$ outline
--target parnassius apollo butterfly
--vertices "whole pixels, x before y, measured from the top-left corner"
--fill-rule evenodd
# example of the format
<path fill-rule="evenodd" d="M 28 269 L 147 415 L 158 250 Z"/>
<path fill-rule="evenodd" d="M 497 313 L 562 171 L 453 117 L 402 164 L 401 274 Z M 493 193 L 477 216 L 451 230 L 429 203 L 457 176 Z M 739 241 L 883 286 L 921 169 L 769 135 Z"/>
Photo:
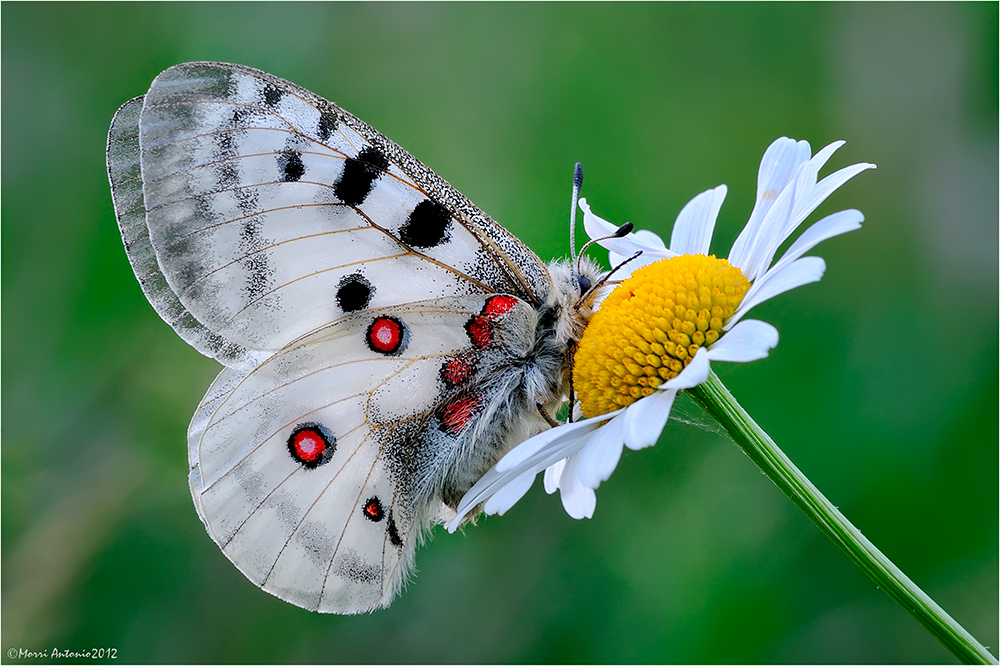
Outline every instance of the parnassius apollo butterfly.
<path fill-rule="evenodd" d="M 588 261 L 543 263 L 533 252 L 433 172 L 376 130 L 332 103 L 280 78 L 243 66 L 208 62 L 177 65 L 158 75 L 147 93 L 124 104 L 114 116 L 108 137 L 107 164 L 118 222 L 131 265 L 150 303 L 186 342 L 226 366 L 200 403 L 188 430 L 190 487 L 199 517 L 227 557 L 257 586 L 296 605 L 323 612 L 354 613 L 389 605 L 411 567 L 416 544 L 430 526 L 450 519 L 460 498 L 510 447 L 548 425 L 567 394 L 570 351 L 592 313 L 585 294 L 600 270 Z"/>

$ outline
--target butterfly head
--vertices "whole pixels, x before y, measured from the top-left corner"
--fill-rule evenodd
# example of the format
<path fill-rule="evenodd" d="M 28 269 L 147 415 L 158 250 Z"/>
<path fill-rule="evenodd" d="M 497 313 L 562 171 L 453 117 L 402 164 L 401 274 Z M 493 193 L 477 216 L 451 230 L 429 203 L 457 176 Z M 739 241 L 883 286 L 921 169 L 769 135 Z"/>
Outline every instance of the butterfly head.
<path fill-rule="evenodd" d="M 598 296 L 602 282 L 603 269 L 594 261 L 586 257 L 577 257 L 572 260 L 561 260 L 552 262 L 549 266 L 549 271 L 555 284 L 552 293 L 549 306 L 559 314 L 556 334 L 559 339 L 567 341 L 578 340 L 600 300 Z"/>

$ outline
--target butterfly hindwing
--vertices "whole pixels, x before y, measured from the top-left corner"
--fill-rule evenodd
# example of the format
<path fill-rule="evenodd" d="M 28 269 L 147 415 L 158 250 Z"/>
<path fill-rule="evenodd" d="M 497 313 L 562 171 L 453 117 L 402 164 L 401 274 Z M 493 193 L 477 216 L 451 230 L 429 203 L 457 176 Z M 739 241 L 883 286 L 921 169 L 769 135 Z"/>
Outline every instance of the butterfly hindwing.
<path fill-rule="evenodd" d="M 511 359 L 526 354 L 531 339 L 524 334 L 535 314 L 529 306 L 509 296 L 473 296 L 425 301 L 353 315 L 294 342 L 249 373 L 227 368 L 216 381 L 196 414 L 189 433 L 192 492 L 203 522 L 227 556 L 252 580 L 269 591 L 300 606 L 328 612 L 356 612 L 388 604 L 409 570 L 419 535 L 448 511 L 441 498 L 447 488 L 456 500 L 491 463 L 490 447 L 503 443 L 483 427 L 521 405 L 514 394 L 520 377 L 510 370 Z"/>
<path fill-rule="evenodd" d="M 142 201 L 149 240 L 161 274 L 185 312 L 235 350 L 230 357 L 256 350 L 273 353 L 294 339 L 359 310 L 458 294 L 508 292 L 534 303 L 542 302 L 551 282 L 545 267 L 533 253 L 412 156 L 339 107 L 289 82 L 249 68 L 215 63 L 191 63 L 170 68 L 155 79 L 137 114 L 133 108 L 120 120 L 120 133 L 138 136 Z M 138 217 L 137 208 L 117 212 Z M 212 345 L 195 344 L 200 350 L 212 352 Z"/>

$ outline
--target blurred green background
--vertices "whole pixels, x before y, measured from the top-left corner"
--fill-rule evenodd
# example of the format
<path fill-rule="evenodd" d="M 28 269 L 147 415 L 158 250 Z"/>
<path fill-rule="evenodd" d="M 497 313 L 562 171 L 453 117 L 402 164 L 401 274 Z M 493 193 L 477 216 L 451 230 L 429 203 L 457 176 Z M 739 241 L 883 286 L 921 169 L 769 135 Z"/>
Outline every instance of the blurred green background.
<path fill-rule="evenodd" d="M 403 145 L 547 258 L 567 253 L 566 222 L 572 165 L 586 166 L 585 194 L 600 215 L 666 234 L 685 201 L 720 182 L 730 185 L 712 249 L 724 256 L 752 208 L 758 160 L 771 140 L 785 134 L 819 146 L 846 138 L 827 171 L 862 160 L 879 164 L 839 190 L 815 216 L 854 206 L 867 215 L 864 229 L 819 246 L 829 268 L 823 281 L 789 293 L 754 312 L 779 327 L 783 341 L 766 361 L 718 368 L 733 393 L 806 473 L 888 556 L 986 645 L 998 645 L 998 4 L 72 4 L 5 4 L 2 8 L 2 628 L 3 662 L 11 650 L 116 648 L 119 662 L 950 662 L 951 656 L 860 572 L 762 476 L 732 443 L 710 430 L 672 421 L 656 448 L 626 453 L 615 475 L 599 489 L 595 518 L 574 522 L 538 484 L 512 511 L 451 537 L 441 529 L 417 554 L 419 573 L 390 609 L 357 618 L 313 615 L 260 592 L 229 564 L 201 527 L 187 491 L 186 423 L 219 366 L 186 346 L 149 308 L 127 263 L 115 223 L 104 167 L 105 136 L 113 112 L 169 65 L 194 59 L 233 61 L 262 68 L 336 101 Z"/>

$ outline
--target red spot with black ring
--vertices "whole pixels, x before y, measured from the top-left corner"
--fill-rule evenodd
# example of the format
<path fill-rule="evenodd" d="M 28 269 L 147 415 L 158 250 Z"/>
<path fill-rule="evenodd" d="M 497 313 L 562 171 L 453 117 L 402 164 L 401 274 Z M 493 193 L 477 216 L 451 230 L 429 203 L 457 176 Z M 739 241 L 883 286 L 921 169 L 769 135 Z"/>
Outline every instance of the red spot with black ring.
<path fill-rule="evenodd" d="M 468 335 L 473 344 L 479 348 L 484 348 L 490 346 L 493 342 L 493 324 L 487 317 L 481 316 L 476 316 L 469 319 L 465 326 Z"/>
<path fill-rule="evenodd" d="M 371 497 L 365 504 L 362 509 L 364 516 L 373 522 L 379 522 L 384 518 L 385 512 L 378 498 L 376 497 Z"/>
<path fill-rule="evenodd" d="M 485 304 L 481 314 L 493 320 L 497 320 L 507 313 L 517 305 L 518 299 L 512 296 L 500 295 L 489 298 Z"/>
<path fill-rule="evenodd" d="M 297 426 L 288 439 L 287 444 L 289 452 L 294 459 L 308 469 L 313 469 L 329 461 L 333 456 L 336 446 L 336 438 L 328 429 L 318 423 L 308 423 Z"/>
<path fill-rule="evenodd" d="M 461 387 L 471 380 L 475 373 L 477 364 L 475 358 L 468 356 L 463 356 L 450 359 L 443 364 L 440 371 L 441 377 L 447 388 L 453 389 Z"/>
<path fill-rule="evenodd" d="M 366 343 L 371 350 L 381 354 L 392 356 L 400 354 L 408 344 L 409 331 L 402 321 L 394 317 L 378 317 L 371 322 L 366 333 Z"/>

